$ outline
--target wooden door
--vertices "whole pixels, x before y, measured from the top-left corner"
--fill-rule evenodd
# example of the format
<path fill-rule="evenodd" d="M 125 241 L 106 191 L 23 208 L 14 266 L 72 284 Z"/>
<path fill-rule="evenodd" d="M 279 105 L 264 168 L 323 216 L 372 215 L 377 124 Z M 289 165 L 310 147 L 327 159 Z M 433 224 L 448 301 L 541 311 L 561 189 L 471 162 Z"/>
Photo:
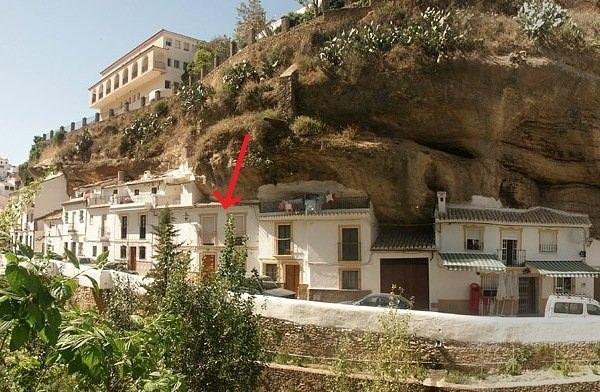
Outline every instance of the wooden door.
<path fill-rule="evenodd" d="M 136 266 L 137 258 L 136 260 L 137 254 L 137 248 L 135 247 L 130 247 L 129 254 L 129 269 L 132 271 L 136 271 Z"/>
<path fill-rule="evenodd" d="M 299 287 L 299 280 L 300 270 L 299 265 L 295 264 L 286 264 L 285 267 L 285 281 L 284 288 L 298 293 Z"/>
<path fill-rule="evenodd" d="M 428 267 L 428 258 L 419 258 L 417 259 L 382 259 L 380 267 L 380 289 L 382 293 L 390 293 L 392 290 L 392 286 L 401 287 L 404 291 L 403 295 L 409 299 L 414 298 L 414 309 L 421 310 L 429 310 L 429 290 Z"/>
<path fill-rule="evenodd" d="M 201 272 L 202 276 L 208 276 L 213 275 L 216 270 L 216 255 L 214 254 L 204 254 L 202 257 L 202 263 Z"/>

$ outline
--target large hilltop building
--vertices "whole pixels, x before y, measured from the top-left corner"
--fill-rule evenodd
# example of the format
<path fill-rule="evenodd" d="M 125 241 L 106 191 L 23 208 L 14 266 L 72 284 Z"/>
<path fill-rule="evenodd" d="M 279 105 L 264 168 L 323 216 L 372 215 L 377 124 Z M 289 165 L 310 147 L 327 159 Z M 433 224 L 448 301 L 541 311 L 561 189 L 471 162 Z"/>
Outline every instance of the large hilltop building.
<path fill-rule="evenodd" d="M 19 188 L 19 184 L 16 178 L 16 167 L 10 164 L 8 160 L 4 158 L 0 158 L 0 210 L 6 205 L 9 195 L 13 192 Z"/>
<path fill-rule="evenodd" d="M 100 112 L 102 118 L 128 110 L 133 110 L 143 106 L 151 100 L 172 95 L 178 88 L 182 82 L 182 76 L 188 66 L 193 60 L 199 40 L 185 35 L 162 29 L 141 43 L 101 71 L 101 79 L 89 88 L 90 107 Z"/>

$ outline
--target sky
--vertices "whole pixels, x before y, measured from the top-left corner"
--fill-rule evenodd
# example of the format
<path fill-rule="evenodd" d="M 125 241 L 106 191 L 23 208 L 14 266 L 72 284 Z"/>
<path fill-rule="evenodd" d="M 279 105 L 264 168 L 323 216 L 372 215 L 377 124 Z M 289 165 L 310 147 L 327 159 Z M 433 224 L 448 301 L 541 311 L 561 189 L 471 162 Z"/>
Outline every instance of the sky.
<path fill-rule="evenodd" d="M 21 0 L 2 0 L 0 10 L 0 31 L 4 38 L 0 40 L 0 128 L 0 157 L 7 157 L 13 165 L 25 162 L 34 136 L 92 115 L 93 111 L 88 106 L 88 88 L 99 79 L 99 71 L 162 28 L 206 40 L 225 34 L 231 36 L 236 20 L 236 9 L 240 0 Z M 298 8 L 297 0 L 262 0 L 268 19 L 276 18 Z"/>

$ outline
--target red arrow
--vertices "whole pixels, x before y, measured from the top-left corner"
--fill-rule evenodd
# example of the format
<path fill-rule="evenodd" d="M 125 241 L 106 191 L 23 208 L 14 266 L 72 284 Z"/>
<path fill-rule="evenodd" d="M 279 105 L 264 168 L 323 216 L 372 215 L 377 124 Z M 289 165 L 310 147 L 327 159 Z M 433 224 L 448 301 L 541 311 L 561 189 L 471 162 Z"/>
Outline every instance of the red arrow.
<path fill-rule="evenodd" d="M 233 194 L 238 178 L 240 172 L 250 139 L 250 135 L 249 133 L 245 135 L 234 169 L 229 185 L 228 190 L 224 198 L 218 191 L 214 191 L 213 194 L 219 201 L 222 205 L 225 210 L 232 206 L 238 203 L 241 198 L 237 196 L 233 198 Z"/>

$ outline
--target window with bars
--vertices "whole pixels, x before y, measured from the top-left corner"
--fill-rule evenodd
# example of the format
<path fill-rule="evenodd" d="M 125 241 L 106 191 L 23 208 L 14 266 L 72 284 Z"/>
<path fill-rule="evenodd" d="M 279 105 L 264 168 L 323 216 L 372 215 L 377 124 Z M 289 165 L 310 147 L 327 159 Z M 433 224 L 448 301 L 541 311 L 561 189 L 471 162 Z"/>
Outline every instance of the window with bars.
<path fill-rule="evenodd" d="M 92 257 L 97 257 L 97 246 L 92 246 Z"/>
<path fill-rule="evenodd" d="M 275 282 L 279 281 L 278 280 L 278 265 L 276 264 L 265 264 L 264 272 L 266 276 L 268 276 Z"/>
<path fill-rule="evenodd" d="M 144 246 L 140 246 L 139 249 L 139 259 L 141 260 L 145 260 L 146 258 L 146 247 Z"/>
<path fill-rule="evenodd" d="M 553 230 L 541 230 L 539 233 L 539 253 L 557 253 L 557 232 Z"/>
<path fill-rule="evenodd" d="M 482 297 L 496 298 L 497 294 L 498 287 L 499 281 L 499 275 L 495 274 L 481 274 L 481 293 Z"/>
<path fill-rule="evenodd" d="M 277 255 L 281 255 L 283 256 L 287 255 L 291 255 L 291 239 L 292 241 L 291 224 L 278 224 L 277 227 Z"/>
<path fill-rule="evenodd" d="M 554 285 L 555 293 L 558 294 L 573 294 L 575 290 L 574 291 L 575 285 L 574 278 L 570 277 L 556 277 L 555 280 Z"/>
<path fill-rule="evenodd" d="M 142 239 L 146 239 L 146 223 L 147 219 L 146 215 L 141 215 L 140 218 L 140 229 L 139 238 Z"/>
<path fill-rule="evenodd" d="M 232 221 L 234 228 L 234 235 L 236 239 L 236 243 L 241 243 L 246 234 L 246 216 L 243 214 L 232 214 L 231 217 L 232 217 Z"/>
<path fill-rule="evenodd" d="M 120 248 L 120 258 L 122 259 L 126 259 L 127 255 L 127 247 L 123 245 Z"/>
<path fill-rule="evenodd" d="M 341 270 L 341 289 L 356 290 L 360 290 L 360 272 L 357 268 L 357 270 Z"/>
<path fill-rule="evenodd" d="M 339 251 L 340 261 L 356 261 L 360 260 L 360 250 L 359 227 L 347 227 L 341 229 L 341 238 Z"/>
<path fill-rule="evenodd" d="M 127 216 L 122 216 L 121 219 L 121 239 L 126 239 L 127 237 L 127 231 L 128 221 Z"/>

